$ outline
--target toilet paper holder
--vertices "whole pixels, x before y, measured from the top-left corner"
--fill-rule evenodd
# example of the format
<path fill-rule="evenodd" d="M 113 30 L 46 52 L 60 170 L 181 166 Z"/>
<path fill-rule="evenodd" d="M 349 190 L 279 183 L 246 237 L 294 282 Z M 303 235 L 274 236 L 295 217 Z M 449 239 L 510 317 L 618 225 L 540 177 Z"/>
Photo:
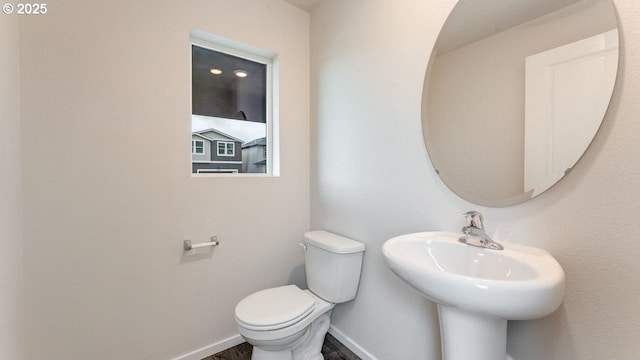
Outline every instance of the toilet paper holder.
<path fill-rule="evenodd" d="M 219 245 L 220 243 L 217 238 L 217 236 L 211 236 L 210 240 L 212 241 L 208 242 L 195 244 L 192 244 L 191 240 L 184 240 L 183 245 L 183 247 L 184 251 L 188 251 L 199 248 L 208 247 L 213 247 Z"/>

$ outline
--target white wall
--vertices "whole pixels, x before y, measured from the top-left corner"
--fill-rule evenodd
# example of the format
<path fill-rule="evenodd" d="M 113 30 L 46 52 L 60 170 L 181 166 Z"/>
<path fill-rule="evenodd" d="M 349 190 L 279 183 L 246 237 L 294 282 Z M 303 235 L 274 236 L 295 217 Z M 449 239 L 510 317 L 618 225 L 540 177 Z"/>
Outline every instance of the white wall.
<path fill-rule="evenodd" d="M 477 207 L 453 195 L 437 177 L 424 149 L 421 127 L 421 103 L 422 85 L 429 54 L 439 30 L 455 1 L 374 0 L 364 1 L 324 0 L 312 11 L 312 89 L 313 103 L 312 228 L 322 228 L 366 242 L 367 247 L 360 290 L 356 301 L 337 306 L 332 317 L 335 328 L 378 360 L 440 359 L 437 314 L 433 305 L 405 284 L 387 269 L 380 251 L 383 242 L 394 235 L 425 230 L 458 230 L 463 224 L 461 212 L 476 208 L 484 213 L 488 230 L 495 238 L 537 246 L 549 250 L 565 268 L 568 286 L 565 301 L 557 312 L 545 319 L 509 323 L 508 352 L 517 360 L 636 359 L 640 351 L 637 336 L 640 320 L 639 244 L 636 237 L 640 230 L 640 163 L 635 156 L 640 150 L 640 102 L 640 6 L 634 2 L 616 1 L 621 27 L 621 56 L 619 78 L 609 112 L 595 141 L 569 176 L 545 194 L 525 204 L 497 209 Z"/>
<path fill-rule="evenodd" d="M 19 56 L 18 47 L 18 17 L 2 15 L 0 23 L 0 213 L 0 360 L 21 360 L 23 355 L 22 268 L 22 237 L 21 192 L 20 112 Z"/>
<path fill-rule="evenodd" d="M 170 359 L 215 344 L 237 334 L 233 313 L 236 302 L 257 289 L 301 280 L 303 256 L 297 244 L 309 225 L 309 14 L 279 0 L 101 1 L 70 0 L 49 3 L 46 16 L 20 18 L 22 94 L 22 142 L 24 179 L 25 293 L 26 358 L 57 360 L 106 359 Z M 277 52 L 280 60 L 280 108 L 281 176 L 277 178 L 192 178 L 190 172 L 191 67 L 189 33 L 194 28 Z M 215 233 L 223 244 L 209 252 L 193 256 L 183 256 L 182 241 L 204 242 Z"/>

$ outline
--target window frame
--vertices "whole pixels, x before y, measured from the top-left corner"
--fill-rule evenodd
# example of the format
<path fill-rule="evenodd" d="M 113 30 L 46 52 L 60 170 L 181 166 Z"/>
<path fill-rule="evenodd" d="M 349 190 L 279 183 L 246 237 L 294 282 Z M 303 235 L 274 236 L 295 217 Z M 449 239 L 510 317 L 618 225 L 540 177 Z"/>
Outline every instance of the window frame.
<path fill-rule="evenodd" d="M 208 176 L 212 177 L 221 176 L 276 177 L 280 176 L 279 121 L 279 61 L 278 54 L 272 51 L 252 46 L 233 40 L 199 30 L 193 29 L 190 33 L 189 49 L 193 45 L 239 57 L 266 65 L 266 153 L 267 167 L 265 173 L 207 174 L 191 173 L 192 176 Z"/>
<path fill-rule="evenodd" d="M 206 151 L 205 150 L 205 144 L 204 140 L 198 140 L 192 139 L 192 155 L 205 155 Z M 201 146 L 202 152 L 197 152 L 198 147 L 197 144 L 198 142 L 202 144 Z"/>
<path fill-rule="evenodd" d="M 196 174 L 201 174 L 203 175 L 208 174 L 241 174 L 235 169 L 199 169 Z"/>
<path fill-rule="evenodd" d="M 216 143 L 216 152 L 217 156 L 222 157 L 234 157 L 235 155 L 235 142 L 233 141 L 218 140 Z M 223 151 L 221 154 L 221 150 L 220 145 L 224 145 Z M 228 151 L 230 148 L 231 152 L 229 154 Z"/>

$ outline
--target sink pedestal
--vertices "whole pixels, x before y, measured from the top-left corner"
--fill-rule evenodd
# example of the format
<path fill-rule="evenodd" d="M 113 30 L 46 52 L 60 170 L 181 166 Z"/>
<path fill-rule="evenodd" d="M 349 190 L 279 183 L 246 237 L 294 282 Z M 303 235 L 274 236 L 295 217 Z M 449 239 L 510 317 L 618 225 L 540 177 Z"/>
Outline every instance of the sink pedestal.
<path fill-rule="evenodd" d="M 424 232 L 397 236 L 386 241 L 381 249 L 391 270 L 426 297 L 438 305 L 441 332 L 442 360 L 513 360 L 506 354 L 507 320 L 526 320 L 542 318 L 554 312 L 560 305 L 564 294 L 565 276 L 563 269 L 549 253 L 540 249 L 503 242 L 504 249 L 498 250 L 475 247 L 459 242 L 460 234 L 447 232 Z"/>
<path fill-rule="evenodd" d="M 441 334 L 442 360 L 498 360 L 509 359 L 506 354 L 507 328 L 507 320 L 491 316 L 468 312 L 454 307 L 438 304 Z"/>

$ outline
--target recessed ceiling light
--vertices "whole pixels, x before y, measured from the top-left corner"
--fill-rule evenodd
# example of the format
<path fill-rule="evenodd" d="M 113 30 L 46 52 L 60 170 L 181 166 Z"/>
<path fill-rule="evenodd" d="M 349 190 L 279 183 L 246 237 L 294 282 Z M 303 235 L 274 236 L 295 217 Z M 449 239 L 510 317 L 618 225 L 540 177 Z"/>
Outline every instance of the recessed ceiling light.
<path fill-rule="evenodd" d="M 211 68 L 210 71 L 212 74 L 217 75 L 218 75 L 222 74 L 222 70 L 215 68 Z"/>
<path fill-rule="evenodd" d="M 235 70 L 234 73 L 237 77 L 243 78 L 248 76 L 248 72 L 244 70 Z"/>

